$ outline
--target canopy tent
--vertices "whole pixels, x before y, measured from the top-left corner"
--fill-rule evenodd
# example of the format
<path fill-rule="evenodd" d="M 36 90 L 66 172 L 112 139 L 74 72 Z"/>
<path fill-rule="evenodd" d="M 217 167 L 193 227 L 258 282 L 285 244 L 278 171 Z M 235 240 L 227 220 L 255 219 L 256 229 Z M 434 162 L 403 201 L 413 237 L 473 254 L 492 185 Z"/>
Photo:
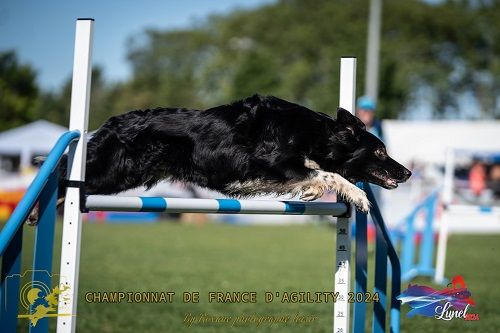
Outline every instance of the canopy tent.
<path fill-rule="evenodd" d="M 21 170 L 31 166 L 31 160 L 34 155 L 43 155 L 48 153 L 61 135 L 68 129 L 44 120 L 39 120 L 29 124 L 0 133 L 0 155 L 13 156 L 20 156 L 20 166 Z"/>
<path fill-rule="evenodd" d="M 402 163 L 407 164 L 412 161 L 444 165 L 447 148 L 451 148 L 469 151 L 473 155 L 487 152 L 490 155 L 500 152 L 500 141 L 498 137 L 500 133 L 500 121 L 493 120 L 488 121 L 409 121 L 385 120 L 383 124 L 385 139 L 389 152 L 394 158 Z"/>

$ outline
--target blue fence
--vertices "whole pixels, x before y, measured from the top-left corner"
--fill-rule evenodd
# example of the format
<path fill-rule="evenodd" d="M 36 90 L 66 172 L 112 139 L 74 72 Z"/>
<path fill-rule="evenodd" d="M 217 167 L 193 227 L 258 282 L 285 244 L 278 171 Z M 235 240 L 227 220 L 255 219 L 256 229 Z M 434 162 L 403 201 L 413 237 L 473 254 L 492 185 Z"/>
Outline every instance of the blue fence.
<path fill-rule="evenodd" d="M 11 279 L 7 289 L 7 277 L 20 276 L 21 262 L 23 226 L 24 222 L 38 200 L 39 200 L 39 224 L 36 230 L 33 263 L 33 272 L 32 281 L 40 281 L 50 285 L 50 275 L 52 271 L 53 245 L 58 182 L 58 164 L 69 144 L 81 136 L 77 130 L 64 133 L 57 142 L 40 169 L 37 175 L 0 233 L 0 254 L 2 258 L 2 265 L 0 285 L 0 327 L 2 332 L 16 332 L 19 297 L 19 279 Z M 48 332 L 48 318 L 41 318 L 35 327 L 30 327 L 30 332 Z M 43 270 L 50 274 L 40 274 Z"/>
<path fill-rule="evenodd" d="M 433 277 L 435 273 L 434 262 L 434 249 L 435 245 L 434 232 L 434 224 L 439 196 L 439 191 L 435 190 L 419 203 L 393 232 L 393 239 L 396 245 L 401 241 L 401 255 L 402 281 L 408 281 L 418 276 L 424 276 Z M 423 214 L 424 225 L 422 229 L 417 231 L 416 222 L 420 214 Z M 417 259 L 417 236 L 420 236 L 420 248 Z"/>

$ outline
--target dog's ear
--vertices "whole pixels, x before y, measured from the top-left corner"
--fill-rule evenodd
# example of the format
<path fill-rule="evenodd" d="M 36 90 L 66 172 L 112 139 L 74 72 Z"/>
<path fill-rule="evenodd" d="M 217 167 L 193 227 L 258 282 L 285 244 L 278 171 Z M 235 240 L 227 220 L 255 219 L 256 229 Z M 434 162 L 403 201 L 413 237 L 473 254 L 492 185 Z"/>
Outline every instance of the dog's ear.
<path fill-rule="evenodd" d="M 360 135 L 362 131 L 366 129 L 365 125 L 359 119 L 343 108 L 339 108 L 337 112 L 337 118 L 333 134 L 335 138 L 350 149 L 354 149 L 359 142 Z"/>
<path fill-rule="evenodd" d="M 352 125 L 360 128 L 364 130 L 366 129 L 366 127 L 364 123 L 358 118 L 345 109 L 339 107 L 337 111 L 337 121 L 343 124 L 348 125 Z"/>

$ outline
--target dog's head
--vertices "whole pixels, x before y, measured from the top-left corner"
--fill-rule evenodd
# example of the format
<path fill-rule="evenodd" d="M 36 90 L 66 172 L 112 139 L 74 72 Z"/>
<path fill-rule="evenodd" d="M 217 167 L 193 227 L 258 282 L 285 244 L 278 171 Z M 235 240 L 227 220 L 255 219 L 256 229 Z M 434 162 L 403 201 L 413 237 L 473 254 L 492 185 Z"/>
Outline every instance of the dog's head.
<path fill-rule="evenodd" d="M 405 182 L 411 175 L 410 171 L 390 157 L 387 153 L 384 143 L 374 135 L 366 130 L 365 125 L 356 117 L 346 110 L 339 107 L 331 138 L 332 146 L 334 151 L 332 155 L 338 154 L 346 156 L 338 172 L 345 178 L 354 183 L 358 181 L 364 181 L 379 185 L 387 189 L 392 189 L 397 187 L 399 183 Z"/>

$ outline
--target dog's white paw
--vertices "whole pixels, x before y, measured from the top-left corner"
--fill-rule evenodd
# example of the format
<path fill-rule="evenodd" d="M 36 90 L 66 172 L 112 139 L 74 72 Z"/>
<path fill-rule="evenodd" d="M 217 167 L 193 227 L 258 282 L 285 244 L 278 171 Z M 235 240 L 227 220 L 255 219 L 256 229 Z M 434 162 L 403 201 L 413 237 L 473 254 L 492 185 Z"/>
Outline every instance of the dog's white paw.
<path fill-rule="evenodd" d="M 362 190 L 358 188 L 355 189 L 358 191 L 353 191 L 353 192 L 350 199 L 351 199 L 353 204 L 361 211 L 365 213 L 368 213 L 370 209 L 370 202 L 367 197 L 366 193 Z"/>
<path fill-rule="evenodd" d="M 306 201 L 310 201 L 315 200 L 323 196 L 324 192 L 324 188 L 320 186 L 309 186 L 304 188 L 302 194 L 301 193 L 300 199 Z"/>

